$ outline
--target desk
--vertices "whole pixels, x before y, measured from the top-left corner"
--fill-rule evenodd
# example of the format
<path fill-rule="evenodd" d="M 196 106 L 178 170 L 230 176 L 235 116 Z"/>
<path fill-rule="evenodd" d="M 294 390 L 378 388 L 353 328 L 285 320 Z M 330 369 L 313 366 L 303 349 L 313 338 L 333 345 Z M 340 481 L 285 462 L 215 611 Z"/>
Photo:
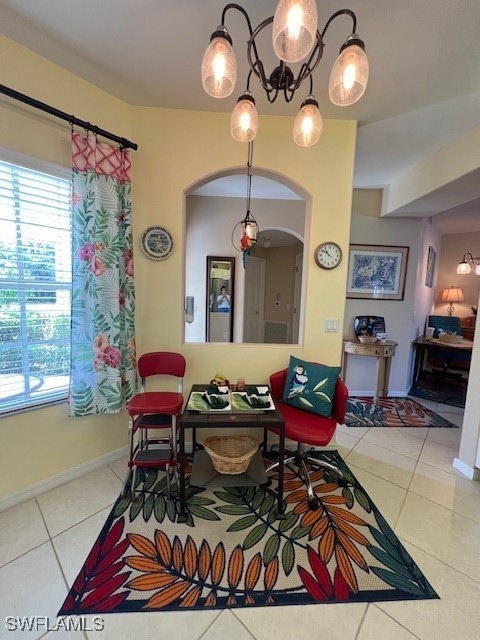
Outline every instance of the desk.
<path fill-rule="evenodd" d="M 376 386 L 374 396 L 374 404 L 376 404 L 379 397 L 384 397 L 388 396 L 388 383 L 390 371 L 391 359 L 395 353 L 395 349 L 397 345 L 396 341 L 386 340 L 385 342 L 363 343 L 355 339 L 343 341 L 342 368 L 342 376 L 344 381 L 346 380 L 347 358 L 348 354 L 351 354 L 376 358 Z"/>
<path fill-rule="evenodd" d="M 456 343 L 451 343 L 443 342 L 437 339 L 429 340 L 423 337 L 419 337 L 413 342 L 414 350 L 414 364 L 412 386 L 413 387 L 416 383 L 423 370 L 424 357 L 427 350 L 431 352 L 437 351 L 457 353 L 460 352 L 466 352 L 471 354 L 473 347 L 473 342 L 463 339 L 462 342 Z"/>
<path fill-rule="evenodd" d="M 283 491 L 284 467 L 283 463 L 285 451 L 284 443 L 285 433 L 285 420 L 275 405 L 275 410 L 255 411 L 255 413 L 242 411 L 214 412 L 203 413 L 191 410 L 185 410 L 180 418 L 178 425 L 179 445 L 178 459 L 179 465 L 179 503 L 178 522 L 185 522 L 187 518 L 185 507 L 185 471 L 187 456 L 185 449 L 185 430 L 189 428 L 193 429 L 193 455 L 197 450 L 196 435 L 196 428 L 203 428 L 211 429 L 220 428 L 258 428 L 264 428 L 264 449 L 266 445 L 266 428 L 272 427 L 279 431 L 279 456 L 280 464 L 278 469 L 277 506 L 278 518 L 284 518 Z M 203 391 L 210 385 L 193 385 L 192 391 Z M 227 476 L 230 485 L 232 476 Z"/>

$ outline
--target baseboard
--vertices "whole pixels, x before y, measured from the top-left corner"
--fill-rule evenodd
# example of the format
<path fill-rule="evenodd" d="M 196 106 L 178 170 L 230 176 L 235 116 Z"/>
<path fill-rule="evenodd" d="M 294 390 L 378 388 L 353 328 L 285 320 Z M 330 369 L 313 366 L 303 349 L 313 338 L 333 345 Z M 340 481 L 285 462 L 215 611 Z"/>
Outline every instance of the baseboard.
<path fill-rule="evenodd" d="M 349 397 L 374 397 L 374 392 L 370 389 L 365 391 L 359 390 L 355 390 L 349 389 Z M 389 398 L 396 397 L 400 398 L 404 398 L 408 395 L 408 391 L 399 391 L 389 390 L 388 395 Z"/>
<path fill-rule="evenodd" d="M 455 469 L 471 480 L 476 480 L 476 481 L 480 480 L 480 470 L 474 467 L 470 467 L 463 462 L 457 458 L 454 458 L 452 465 Z"/>
<path fill-rule="evenodd" d="M 128 447 L 126 446 L 89 461 L 59 474 L 54 475 L 19 492 L 15 493 L 0 500 L 0 512 L 52 489 L 72 480 L 82 476 L 98 468 L 100 468 L 125 456 L 128 454 Z"/>

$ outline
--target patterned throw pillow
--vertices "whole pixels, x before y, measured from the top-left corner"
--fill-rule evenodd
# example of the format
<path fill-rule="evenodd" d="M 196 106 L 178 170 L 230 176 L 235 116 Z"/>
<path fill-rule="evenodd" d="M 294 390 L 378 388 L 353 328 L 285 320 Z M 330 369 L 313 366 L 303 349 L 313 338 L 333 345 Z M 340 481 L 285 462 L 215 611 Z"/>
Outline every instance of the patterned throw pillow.
<path fill-rule="evenodd" d="M 337 381 L 342 367 L 333 367 L 307 362 L 291 355 L 283 395 L 283 401 L 292 406 L 326 417 L 330 417 L 332 413 L 332 401 Z"/>

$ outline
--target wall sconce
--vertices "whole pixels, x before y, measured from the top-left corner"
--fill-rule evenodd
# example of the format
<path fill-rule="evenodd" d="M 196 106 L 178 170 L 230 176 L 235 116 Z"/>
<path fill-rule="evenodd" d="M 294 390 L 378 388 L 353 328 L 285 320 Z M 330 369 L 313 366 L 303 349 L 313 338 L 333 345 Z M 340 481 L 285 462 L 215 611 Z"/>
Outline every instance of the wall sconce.
<path fill-rule="evenodd" d="M 452 317 L 454 310 L 453 302 L 463 302 L 464 298 L 461 288 L 457 288 L 453 286 L 452 287 L 444 289 L 442 295 L 442 301 L 450 303 L 447 309 L 447 314 Z"/>
<path fill-rule="evenodd" d="M 462 261 L 458 264 L 457 269 L 457 274 L 462 275 L 469 274 L 473 267 L 476 275 L 480 275 L 480 257 L 473 257 L 471 253 L 468 252 L 463 255 Z"/>

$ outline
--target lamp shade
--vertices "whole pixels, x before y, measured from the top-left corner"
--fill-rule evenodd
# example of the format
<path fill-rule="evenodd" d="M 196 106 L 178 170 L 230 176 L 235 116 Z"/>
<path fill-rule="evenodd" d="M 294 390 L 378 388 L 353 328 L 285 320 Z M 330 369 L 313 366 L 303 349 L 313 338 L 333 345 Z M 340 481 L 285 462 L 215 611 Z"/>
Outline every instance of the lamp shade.
<path fill-rule="evenodd" d="M 225 35 L 216 35 L 220 33 L 218 30 L 205 51 L 202 61 L 201 75 L 203 87 L 207 94 L 217 98 L 224 98 L 229 96 L 233 91 L 236 83 L 237 69 L 236 58 L 231 44 Z"/>
<path fill-rule="evenodd" d="M 239 99 L 232 113 L 230 123 L 230 129 L 232 137 L 236 140 L 242 142 L 250 142 L 255 138 L 258 128 L 258 114 L 252 94 L 247 90 Z"/>
<path fill-rule="evenodd" d="M 335 62 L 330 75 L 329 84 L 329 96 L 332 103 L 338 106 L 347 106 L 355 103 L 362 97 L 366 89 L 369 73 L 369 66 L 367 57 L 363 48 L 358 44 L 359 40 L 353 40 L 352 43 L 346 46 L 341 51 Z"/>
<path fill-rule="evenodd" d="M 469 263 L 465 260 L 465 256 L 464 259 L 458 264 L 457 269 L 457 274 L 461 275 L 465 275 L 470 273 L 471 272 L 471 268 Z"/>
<path fill-rule="evenodd" d="M 442 301 L 449 302 L 460 302 L 464 300 L 463 292 L 462 292 L 461 288 L 450 287 L 443 290 L 442 296 Z"/>
<path fill-rule="evenodd" d="M 274 14 L 272 38 L 274 51 L 278 58 L 288 63 L 298 62 L 306 57 L 313 48 L 316 38 L 318 19 L 316 0 L 280 0 Z"/>
<path fill-rule="evenodd" d="M 321 135 L 323 128 L 323 120 L 318 108 L 318 104 L 313 96 L 309 96 L 302 104 L 301 108 L 294 121 L 293 136 L 295 143 L 302 147 L 306 147 L 311 146 L 317 143 Z"/>

